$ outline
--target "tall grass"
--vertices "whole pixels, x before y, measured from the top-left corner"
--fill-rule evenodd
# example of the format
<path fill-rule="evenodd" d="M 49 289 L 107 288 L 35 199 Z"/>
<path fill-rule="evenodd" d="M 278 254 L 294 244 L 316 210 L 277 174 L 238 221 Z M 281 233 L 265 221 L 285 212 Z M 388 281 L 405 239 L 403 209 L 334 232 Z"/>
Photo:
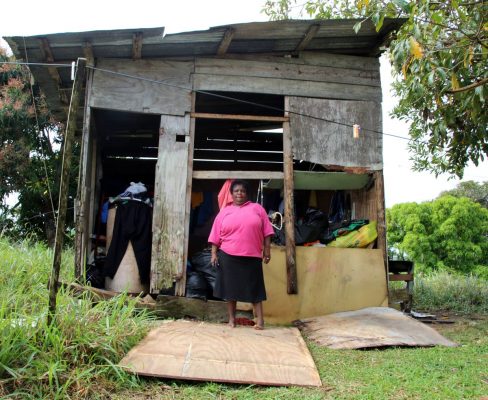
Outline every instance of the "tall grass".
<path fill-rule="evenodd" d="M 471 276 L 454 275 L 446 272 L 441 271 L 431 275 L 415 277 L 413 301 L 415 308 L 426 310 L 445 310 L 468 314 L 478 313 L 481 314 L 488 314 L 488 281 L 482 278 Z"/>
<path fill-rule="evenodd" d="M 0 385 L 0 397 L 8 394 L 11 399 L 29 399 L 106 398 L 109 392 L 118 387 L 137 386 L 138 378 L 124 372 L 116 364 L 124 354 L 146 334 L 152 321 L 151 317 L 144 312 L 135 309 L 135 302 L 123 295 L 95 305 L 88 296 L 75 298 L 68 290 L 61 288 L 57 298 L 57 314 L 55 322 L 48 326 L 46 317 L 48 297 L 47 286 L 52 260 L 51 251 L 40 244 L 26 241 L 14 244 L 0 238 Z M 71 251 L 63 255 L 62 272 L 64 279 L 71 280 L 73 267 L 73 255 Z"/>

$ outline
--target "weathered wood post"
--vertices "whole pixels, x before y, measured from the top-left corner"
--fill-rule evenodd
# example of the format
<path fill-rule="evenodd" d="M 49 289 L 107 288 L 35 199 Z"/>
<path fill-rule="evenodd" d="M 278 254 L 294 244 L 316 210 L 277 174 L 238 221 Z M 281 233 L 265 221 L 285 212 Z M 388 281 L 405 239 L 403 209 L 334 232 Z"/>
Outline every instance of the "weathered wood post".
<path fill-rule="evenodd" d="M 283 122 L 283 149 L 284 189 L 284 208 L 286 259 L 287 281 L 287 294 L 298 294 L 297 284 L 296 254 L 295 241 L 295 232 L 294 228 L 295 224 L 294 205 L 294 184 L 293 161 L 292 140 L 289 121 Z M 285 96 L 285 110 L 289 110 L 288 98 Z M 288 117 L 288 112 L 285 111 L 285 117 Z"/>
<path fill-rule="evenodd" d="M 78 58 L 76 65 L 76 73 L 73 85 L 64 142 L 62 166 L 59 195 L 58 211 L 52 269 L 48 287 L 49 291 L 49 303 L 47 321 L 50 326 L 56 311 L 56 299 L 58 288 L 58 283 L 61 260 L 65 224 L 67 207 L 67 200 L 69 184 L 69 171 L 71 166 L 72 146 L 76 129 L 76 119 L 84 80 L 86 71 L 86 60 L 82 58 Z"/>

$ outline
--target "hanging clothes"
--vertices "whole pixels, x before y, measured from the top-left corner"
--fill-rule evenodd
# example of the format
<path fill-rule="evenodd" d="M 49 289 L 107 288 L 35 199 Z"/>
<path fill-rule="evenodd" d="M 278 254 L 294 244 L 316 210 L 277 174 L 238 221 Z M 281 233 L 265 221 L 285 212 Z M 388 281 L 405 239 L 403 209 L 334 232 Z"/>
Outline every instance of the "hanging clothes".
<path fill-rule="evenodd" d="M 230 188 L 233 181 L 232 179 L 227 179 L 218 194 L 218 199 L 219 209 L 221 209 L 232 203 L 232 196 L 230 192 Z"/>
<path fill-rule="evenodd" d="M 104 268 L 105 275 L 111 278 L 114 277 L 121 262 L 126 252 L 129 242 L 131 242 L 136 260 L 142 285 L 149 283 L 150 279 L 151 246 L 152 240 L 152 208 L 144 202 L 131 200 L 118 203 L 114 224 L 113 234 L 111 243 L 107 253 Z"/>

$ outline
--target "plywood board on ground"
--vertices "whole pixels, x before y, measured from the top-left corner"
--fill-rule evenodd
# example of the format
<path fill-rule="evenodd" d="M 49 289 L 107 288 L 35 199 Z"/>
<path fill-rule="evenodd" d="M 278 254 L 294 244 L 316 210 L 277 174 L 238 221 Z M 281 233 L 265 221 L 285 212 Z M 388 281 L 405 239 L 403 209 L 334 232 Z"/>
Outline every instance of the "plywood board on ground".
<path fill-rule="evenodd" d="M 361 310 L 337 313 L 325 316 L 301 320 L 302 325 L 301 330 L 307 337 L 320 345 L 336 349 L 350 349 L 391 346 L 432 346 L 441 345 L 451 347 L 458 346 L 450 341 L 428 326 L 396 310 L 385 307 L 370 307 Z"/>
<path fill-rule="evenodd" d="M 322 386 L 317 369 L 298 329 L 294 328 L 271 328 L 259 331 L 249 327 L 230 328 L 225 324 L 216 324 L 179 320 L 165 323 L 149 332 L 146 338 L 130 351 L 120 364 L 137 374 L 142 375 L 178 379 L 281 386 L 293 385 L 308 386 Z"/>

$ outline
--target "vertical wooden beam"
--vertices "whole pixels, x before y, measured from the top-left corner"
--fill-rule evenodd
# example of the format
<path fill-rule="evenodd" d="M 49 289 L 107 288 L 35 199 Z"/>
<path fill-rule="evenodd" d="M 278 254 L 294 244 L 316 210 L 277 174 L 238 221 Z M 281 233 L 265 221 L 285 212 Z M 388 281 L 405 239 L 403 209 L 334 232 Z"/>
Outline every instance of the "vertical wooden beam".
<path fill-rule="evenodd" d="M 88 65 L 92 65 L 93 67 L 94 61 L 94 56 L 92 44 L 90 41 L 85 41 L 82 46 L 83 50 L 84 57 L 86 58 L 87 62 Z"/>
<path fill-rule="evenodd" d="M 93 136 L 91 123 L 92 119 L 91 107 L 88 106 L 91 92 L 91 84 L 93 81 L 93 69 L 89 69 L 87 73 L 85 91 L 86 97 L 81 145 L 77 194 L 75 202 L 75 227 L 76 231 L 75 242 L 75 279 L 84 283 L 85 271 L 85 263 L 89 240 L 88 217 L 90 206 L 87 192 L 90 181 L 93 154 L 92 147 Z"/>
<path fill-rule="evenodd" d="M 377 206 L 377 248 L 382 250 L 385 266 L 385 271 L 387 271 L 387 253 L 386 230 L 385 201 L 384 182 L 383 171 L 374 171 L 375 191 L 375 202 Z"/>
<path fill-rule="evenodd" d="M 137 59 L 141 59 L 142 55 L 142 47 L 143 33 L 141 32 L 137 32 L 133 34 L 132 55 L 132 59 L 136 60 Z"/>
<path fill-rule="evenodd" d="M 62 167 L 59 194 L 58 212 L 56 230 L 52 270 L 49 282 L 49 293 L 48 326 L 52 323 L 56 310 L 56 299 L 58 287 L 59 272 L 60 268 L 66 216 L 68 191 L 69 187 L 69 173 L 71 165 L 72 147 L 76 129 L 76 119 L 80 102 L 86 70 L 86 59 L 78 58 L 76 66 L 76 72 L 69 110 L 67 124 L 64 141 Z"/>
<path fill-rule="evenodd" d="M 287 281 L 287 294 L 297 294 L 297 279 L 296 260 L 295 237 L 294 224 L 295 226 L 294 201 L 294 184 L 293 163 L 292 140 L 289 122 L 283 122 L 283 137 L 284 177 L 284 208 L 286 259 Z M 289 106 L 288 97 L 285 97 L 285 110 L 289 110 Z M 288 112 L 285 111 L 285 116 L 288 116 Z"/>
<path fill-rule="evenodd" d="M 175 295 L 185 296 L 186 288 L 186 266 L 188 258 L 188 252 L 190 228 L 191 198 L 192 191 L 193 163 L 194 140 L 195 134 L 195 125 L 196 119 L 191 117 L 190 122 L 189 139 L 187 168 L 186 201 L 184 227 L 185 231 L 184 242 L 184 261 L 182 278 L 177 283 L 175 289 Z M 196 93 L 192 91 L 191 111 L 195 112 Z"/>

